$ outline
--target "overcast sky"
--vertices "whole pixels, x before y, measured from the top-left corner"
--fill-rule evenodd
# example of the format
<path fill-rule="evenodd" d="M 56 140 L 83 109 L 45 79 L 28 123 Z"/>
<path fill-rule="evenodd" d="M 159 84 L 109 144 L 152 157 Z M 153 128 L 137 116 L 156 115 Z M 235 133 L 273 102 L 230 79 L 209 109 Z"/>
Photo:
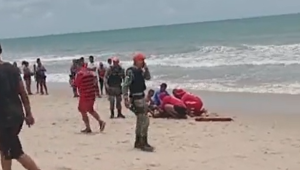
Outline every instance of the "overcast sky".
<path fill-rule="evenodd" d="M 8 37 L 33 36 L 39 35 L 90 31 L 123 28 L 178 23 L 236 18 L 241 18 L 254 16 L 280 14 L 300 12 L 300 0 L 0 0 L 0 38 Z"/>

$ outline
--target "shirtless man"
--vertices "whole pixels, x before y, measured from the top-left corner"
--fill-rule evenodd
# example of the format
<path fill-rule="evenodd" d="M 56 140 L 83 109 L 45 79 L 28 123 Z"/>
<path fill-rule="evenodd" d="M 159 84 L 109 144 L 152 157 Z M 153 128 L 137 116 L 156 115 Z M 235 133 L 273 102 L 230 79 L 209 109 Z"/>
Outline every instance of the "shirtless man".
<path fill-rule="evenodd" d="M 22 128 L 24 120 L 29 127 L 34 124 L 34 119 L 31 110 L 29 99 L 27 95 L 18 69 L 9 63 L 3 62 L 0 57 L 0 140 L 1 160 L 2 170 L 11 170 L 12 166 L 12 160 L 14 159 L 18 161 L 25 169 L 32 170 L 41 170 L 37 166 L 33 159 L 23 151 L 21 142 L 19 138 L 19 134 Z M 1 57 L 2 49 L 0 44 L 0 55 Z M 25 113 L 24 115 L 23 107 L 24 107 Z"/>
<path fill-rule="evenodd" d="M 76 86 L 74 86 L 74 82 L 76 74 L 78 70 L 78 66 L 77 64 L 78 60 L 74 59 L 72 62 L 72 64 L 70 68 L 70 73 L 69 77 L 70 77 L 69 83 L 72 88 L 74 98 L 75 97 L 79 97 L 79 95 L 78 95 Z"/>
<path fill-rule="evenodd" d="M 89 62 L 87 64 L 87 69 L 92 72 L 93 76 L 94 74 L 95 84 L 96 85 L 95 88 L 96 88 L 95 91 L 95 95 L 99 98 L 101 97 L 99 91 L 98 81 L 97 76 L 97 72 L 96 74 L 97 70 L 97 66 L 94 61 L 94 57 L 93 56 L 89 56 Z"/>
<path fill-rule="evenodd" d="M 45 89 L 45 94 L 48 95 L 48 90 L 46 82 L 46 71 L 47 71 L 43 64 L 42 63 L 40 58 L 39 57 L 36 61 L 37 65 L 36 70 L 36 78 L 39 83 L 40 87 L 40 92 L 43 96 L 44 92 Z"/>
<path fill-rule="evenodd" d="M 104 85 L 104 77 L 106 72 L 106 68 L 104 66 L 102 62 L 99 63 L 99 68 L 97 70 L 99 79 L 100 89 L 101 95 L 104 95 L 103 91 Z"/>

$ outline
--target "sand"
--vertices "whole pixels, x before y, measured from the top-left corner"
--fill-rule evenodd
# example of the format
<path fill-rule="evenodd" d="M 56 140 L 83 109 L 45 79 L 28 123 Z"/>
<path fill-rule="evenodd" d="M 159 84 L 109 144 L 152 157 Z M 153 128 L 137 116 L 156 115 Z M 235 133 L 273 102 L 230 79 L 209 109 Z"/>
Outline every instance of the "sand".
<path fill-rule="evenodd" d="M 78 133 L 83 127 L 80 116 L 77 110 L 77 99 L 72 98 L 71 91 L 67 85 L 54 86 L 50 84 L 50 96 L 35 95 L 30 97 L 32 105 L 32 109 L 36 119 L 36 124 L 30 128 L 24 126 L 21 136 L 25 151 L 33 157 L 42 169 L 55 170 L 93 170 L 97 169 L 110 170 L 229 170 L 300 170 L 300 126 L 299 122 L 300 114 L 293 114 L 298 111 L 296 105 L 282 113 L 273 112 L 271 108 L 279 103 L 262 104 L 268 102 L 266 98 L 281 101 L 282 96 L 255 95 L 245 94 L 200 92 L 202 96 L 207 98 L 206 104 L 210 110 L 235 117 L 235 122 L 196 122 L 192 119 L 182 120 L 151 119 L 149 138 L 150 143 L 156 147 L 156 151 L 152 153 L 142 152 L 133 148 L 135 116 L 124 108 L 124 112 L 127 117 L 125 120 L 109 119 L 108 101 L 104 98 L 97 101 L 96 109 L 107 122 L 105 133 L 98 133 L 97 123 L 91 118 L 92 127 L 95 133 L 88 135 Z M 259 106 L 252 105 L 248 102 L 259 102 Z M 293 102 L 294 96 L 284 96 Z M 14 164 L 15 169 L 22 169 L 19 164 Z M 233 102 L 238 101 L 238 108 Z M 231 103 L 231 107 L 227 106 Z"/>

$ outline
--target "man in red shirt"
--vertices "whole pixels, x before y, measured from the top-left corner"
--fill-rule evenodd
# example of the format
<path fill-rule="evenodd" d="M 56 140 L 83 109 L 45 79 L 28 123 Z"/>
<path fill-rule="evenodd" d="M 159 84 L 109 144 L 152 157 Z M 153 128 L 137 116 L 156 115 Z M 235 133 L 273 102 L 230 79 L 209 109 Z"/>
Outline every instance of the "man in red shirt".
<path fill-rule="evenodd" d="M 182 89 L 174 89 L 173 91 L 173 95 L 177 98 L 181 100 L 186 106 L 187 107 L 189 116 L 193 117 L 194 116 L 199 116 L 204 113 L 205 109 L 203 107 L 203 103 L 201 99 L 197 96 L 193 94 L 187 92 Z"/>
<path fill-rule="evenodd" d="M 161 93 L 159 97 L 160 97 L 161 103 L 159 107 L 161 112 L 166 115 L 163 116 L 175 118 L 179 119 L 186 118 L 187 110 L 186 106 L 181 100 L 176 98 L 177 97 L 170 96 L 165 93 Z"/>
<path fill-rule="evenodd" d="M 74 85 L 78 88 L 80 96 L 79 97 L 78 111 L 82 114 L 82 119 L 85 124 L 86 128 L 80 132 L 87 133 L 91 133 L 91 129 L 88 116 L 87 113 L 90 113 L 98 122 L 100 127 L 100 131 L 103 131 L 105 127 L 105 122 L 101 119 L 99 115 L 94 109 L 94 105 L 96 98 L 95 94 L 96 90 L 95 79 L 94 74 L 85 67 L 84 68 L 84 63 L 81 62 L 80 65 L 82 66 L 80 70 L 78 72 L 75 79 Z"/>

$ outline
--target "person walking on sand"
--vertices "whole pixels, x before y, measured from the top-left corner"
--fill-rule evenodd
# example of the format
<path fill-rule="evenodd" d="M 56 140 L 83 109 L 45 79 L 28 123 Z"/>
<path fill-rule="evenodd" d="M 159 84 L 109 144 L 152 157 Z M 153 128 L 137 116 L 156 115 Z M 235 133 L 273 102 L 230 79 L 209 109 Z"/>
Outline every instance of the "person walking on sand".
<path fill-rule="evenodd" d="M 2 170 L 12 170 L 12 159 L 17 160 L 25 169 L 32 170 L 40 170 L 32 158 L 23 151 L 19 136 L 24 120 L 29 127 L 34 124 L 34 119 L 31 110 L 29 99 L 27 95 L 18 69 L 11 64 L 6 62 L 3 62 L 0 58 L 0 142 L 1 160 Z M 0 47 L 0 56 L 2 52 L 1 44 Z M 25 116 L 23 110 L 23 106 L 25 111 Z"/>
<path fill-rule="evenodd" d="M 78 64 L 80 64 L 81 68 L 76 75 L 75 82 L 74 80 L 74 85 L 78 88 L 80 96 L 79 95 L 79 100 L 78 109 L 82 116 L 82 119 L 85 125 L 85 129 L 84 129 L 80 132 L 85 133 L 91 133 L 92 131 L 90 125 L 89 118 L 87 114 L 88 113 L 92 115 L 98 122 L 100 127 L 100 131 L 103 131 L 106 123 L 102 120 L 101 119 L 99 115 L 94 109 L 94 104 L 96 99 L 95 92 L 95 82 L 94 75 L 90 70 L 85 67 L 83 62 L 82 61 Z"/>
<path fill-rule="evenodd" d="M 109 98 L 110 106 L 110 111 L 111 115 L 110 118 L 114 118 L 114 109 L 116 105 L 117 113 L 117 117 L 120 118 L 125 118 L 125 117 L 122 113 L 122 104 L 121 106 L 122 98 L 122 87 L 121 85 L 125 77 L 125 73 L 124 69 L 120 66 L 119 61 L 120 60 L 116 57 L 113 57 L 112 59 L 113 65 L 108 68 L 105 74 L 104 79 L 105 89 L 106 87 Z"/>
<path fill-rule="evenodd" d="M 137 118 L 136 123 L 136 127 L 135 131 L 136 137 L 134 147 L 143 151 L 153 152 L 155 148 L 148 144 L 148 136 L 149 118 L 147 114 L 148 110 L 144 91 L 145 93 L 146 87 L 145 80 L 150 80 L 151 76 L 148 68 L 145 62 L 145 55 L 141 53 L 134 54 L 133 62 L 134 62 L 133 66 L 126 70 L 125 81 L 124 81 L 122 89 L 125 106 L 129 109 L 129 108 L 133 110 Z"/>

